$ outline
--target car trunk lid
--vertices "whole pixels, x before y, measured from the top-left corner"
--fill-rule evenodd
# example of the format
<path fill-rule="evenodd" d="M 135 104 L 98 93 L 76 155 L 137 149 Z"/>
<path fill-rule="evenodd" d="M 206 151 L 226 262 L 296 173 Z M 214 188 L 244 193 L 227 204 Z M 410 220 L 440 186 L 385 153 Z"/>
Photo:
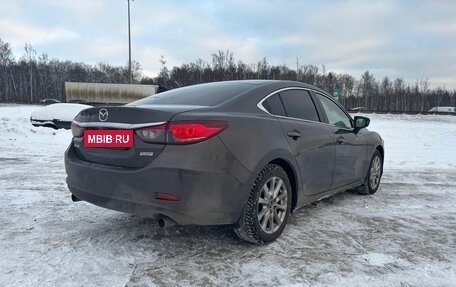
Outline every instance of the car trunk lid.
<path fill-rule="evenodd" d="M 116 129 L 129 130 L 135 130 L 147 127 L 165 124 L 174 116 L 183 112 L 205 108 L 205 106 L 181 105 L 144 105 L 139 107 L 129 106 L 107 107 L 100 107 L 87 109 L 80 112 L 74 119 L 74 123 L 86 130 Z M 81 159 L 89 162 L 120 167 L 135 168 L 141 168 L 152 162 L 161 152 L 166 144 L 152 144 L 144 141 L 135 133 L 133 133 L 134 146 L 130 148 L 95 148 L 85 147 L 83 138 L 73 137 L 73 143 L 77 156 Z"/>

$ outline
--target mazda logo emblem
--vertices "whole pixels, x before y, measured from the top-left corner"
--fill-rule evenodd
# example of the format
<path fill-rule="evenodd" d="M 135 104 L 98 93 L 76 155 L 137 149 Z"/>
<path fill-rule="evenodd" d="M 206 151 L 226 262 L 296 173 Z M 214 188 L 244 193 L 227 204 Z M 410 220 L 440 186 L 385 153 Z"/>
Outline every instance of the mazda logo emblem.
<path fill-rule="evenodd" d="M 103 122 L 107 120 L 109 115 L 108 111 L 106 110 L 108 109 L 103 108 L 99 110 L 99 120 Z"/>

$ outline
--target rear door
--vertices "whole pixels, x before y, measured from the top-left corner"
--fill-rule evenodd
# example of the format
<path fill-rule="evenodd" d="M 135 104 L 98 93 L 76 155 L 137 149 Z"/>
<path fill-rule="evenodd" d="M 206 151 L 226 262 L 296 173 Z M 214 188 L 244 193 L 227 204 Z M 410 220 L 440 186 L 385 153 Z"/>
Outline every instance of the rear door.
<path fill-rule="evenodd" d="M 333 183 L 333 189 L 362 180 L 364 176 L 367 153 L 366 141 L 363 129 L 355 133 L 353 126 L 353 122 L 351 118 L 341 107 L 328 97 L 319 93 L 315 93 L 316 97 L 321 105 L 321 109 L 324 112 L 325 120 L 329 125 L 336 141 L 336 156 Z"/>
<path fill-rule="evenodd" d="M 321 122 L 313 101 L 309 92 L 303 89 L 286 89 L 268 98 L 263 104 L 267 108 L 269 112 L 278 116 L 288 142 L 296 158 L 298 163 L 303 184 L 303 192 L 307 195 L 319 193 L 328 190 L 332 185 L 332 177 L 334 166 L 335 151 L 334 142 L 334 138 L 328 125 Z"/>

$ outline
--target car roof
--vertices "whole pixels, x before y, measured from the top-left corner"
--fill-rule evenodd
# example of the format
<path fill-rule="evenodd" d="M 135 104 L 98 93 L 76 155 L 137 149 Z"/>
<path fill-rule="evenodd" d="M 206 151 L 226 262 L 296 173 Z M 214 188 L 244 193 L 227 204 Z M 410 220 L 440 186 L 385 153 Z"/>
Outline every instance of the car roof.
<path fill-rule="evenodd" d="M 301 87 L 310 89 L 315 90 L 328 95 L 328 92 L 317 87 L 312 85 L 301 82 L 296 81 L 284 80 L 269 80 L 259 79 L 257 80 L 239 80 L 227 81 L 213 82 L 207 83 L 205 84 L 220 85 L 224 84 L 223 85 L 232 83 L 247 84 L 261 86 L 272 86 L 277 88 L 294 87 Z"/>
<path fill-rule="evenodd" d="M 128 104 L 137 106 L 142 105 L 160 104 L 163 105 L 177 104 L 182 105 L 194 105 L 212 107 L 227 104 L 237 101 L 248 101 L 254 99 L 258 101 L 257 97 L 262 95 L 264 96 L 272 92 L 285 88 L 291 88 L 296 87 L 309 89 L 317 91 L 328 96 L 326 92 L 314 86 L 294 81 L 272 80 L 240 80 L 213 82 L 191 85 L 157 94 Z"/>

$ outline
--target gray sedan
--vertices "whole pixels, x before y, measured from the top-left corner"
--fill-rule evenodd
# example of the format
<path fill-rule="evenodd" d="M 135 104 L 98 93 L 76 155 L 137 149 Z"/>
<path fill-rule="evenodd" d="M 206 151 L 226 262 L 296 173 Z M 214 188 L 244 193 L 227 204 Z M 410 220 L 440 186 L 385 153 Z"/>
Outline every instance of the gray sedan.
<path fill-rule="evenodd" d="M 156 219 L 162 227 L 174 224 L 187 225 L 232 225 L 236 234 L 244 240 L 259 244 L 273 241 L 283 232 L 291 212 L 310 203 L 348 189 L 354 189 L 362 194 L 374 194 L 378 189 L 383 171 L 384 146 L 381 137 L 375 132 L 367 130 L 369 119 L 364 117 L 351 117 L 342 106 L 321 89 L 298 82 L 257 80 L 209 83 L 181 88 L 158 94 L 123 106 L 90 108 L 79 112 L 72 124 L 73 139 L 65 155 L 67 182 L 74 201 L 83 200 L 107 208 Z"/>

